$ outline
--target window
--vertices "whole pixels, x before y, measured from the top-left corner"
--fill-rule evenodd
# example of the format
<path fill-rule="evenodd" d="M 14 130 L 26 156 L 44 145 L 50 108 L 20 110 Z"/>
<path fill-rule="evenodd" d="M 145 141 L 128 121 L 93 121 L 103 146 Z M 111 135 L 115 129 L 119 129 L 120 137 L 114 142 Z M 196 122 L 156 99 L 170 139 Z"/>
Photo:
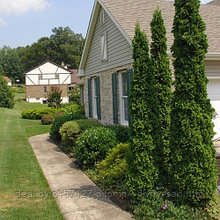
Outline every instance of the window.
<path fill-rule="evenodd" d="M 59 78 L 59 74 L 57 73 L 55 73 L 55 79 L 58 79 Z"/>
<path fill-rule="evenodd" d="M 97 107 L 97 93 L 96 82 L 96 78 L 93 78 L 92 81 L 92 90 L 93 104 L 93 118 L 98 118 Z"/>
<path fill-rule="evenodd" d="M 102 9 L 101 8 L 99 20 L 101 26 L 102 25 L 105 23 L 105 11 Z"/>
<path fill-rule="evenodd" d="M 106 33 L 102 36 L 101 37 L 101 61 L 107 61 L 107 32 L 104 32 Z"/>
<path fill-rule="evenodd" d="M 121 124 L 124 125 L 128 125 L 129 116 L 128 115 L 128 87 L 127 72 L 123 72 L 119 73 L 119 95 L 120 101 L 119 99 L 120 107 Z"/>
<path fill-rule="evenodd" d="M 44 86 L 44 93 L 47 93 L 47 88 L 48 87 Z"/>
<path fill-rule="evenodd" d="M 41 73 L 39 76 L 39 80 L 42 80 L 43 79 L 43 75 Z"/>

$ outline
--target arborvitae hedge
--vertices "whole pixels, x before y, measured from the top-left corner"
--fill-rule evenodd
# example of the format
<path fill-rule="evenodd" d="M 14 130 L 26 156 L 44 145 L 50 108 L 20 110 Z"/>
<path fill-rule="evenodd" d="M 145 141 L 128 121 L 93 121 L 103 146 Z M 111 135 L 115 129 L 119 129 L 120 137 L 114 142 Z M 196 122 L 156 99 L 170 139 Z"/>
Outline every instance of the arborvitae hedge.
<path fill-rule="evenodd" d="M 128 159 L 128 176 L 127 186 L 132 195 L 136 200 L 140 199 L 141 194 L 154 187 L 158 177 L 158 169 L 155 164 L 154 157 L 154 152 L 155 148 L 154 137 L 156 136 L 158 129 L 158 125 L 157 123 L 158 119 L 157 106 L 154 88 L 154 81 L 152 71 L 152 62 L 149 56 L 149 49 L 146 34 L 141 31 L 139 26 L 137 23 L 135 31 L 135 36 L 132 43 L 133 47 L 133 57 L 134 61 L 133 66 L 134 71 L 131 91 L 131 95 L 129 96 L 130 106 L 130 113 L 132 117 L 131 131 L 132 135 Z M 159 135 L 157 135 L 157 139 L 160 139 Z"/>
<path fill-rule="evenodd" d="M 9 108 L 13 108 L 15 103 L 14 98 L 14 96 L 12 92 L 10 87 L 7 84 L 7 83 L 1 75 L 0 77 L 0 107 Z"/>
<path fill-rule="evenodd" d="M 159 130 L 161 137 L 161 141 L 157 145 L 155 153 L 155 159 L 159 167 L 160 178 L 160 183 L 164 185 L 167 183 L 168 170 L 169 166 L 170 150 L 170 122 L 171 124 L 170 116 L 171 106 L 172 92 L 171 88 L 172 82 L 172 77 L 170 67 L 169 58 L 167 52 L 167 46 L 166 31 L 163 20 L 162 15 L 160 10 L 155 10 L 151 24 L 152 41 L 151 46 L 151 57 L 153 65 L 153 72 L 154 76 L 157 99 L 159 107 L 159 114 L 158 116 L 160 124 L 160 130 Z"/>
<path fill-rule="evenodd" d="M 175 59 L 174 63 L 175 73 L 175 87 L 174 98 L 172 103 L 171 122 L 171 144 L 170 144 L 172 155 L 171 159 L 172 165 L 170 175 L 170 190 L 181 195 L 176 197 L 180 203 L 187 203 L 199 206 L 205 205 L 213 196 L 216 190 L 217 171 L 216 166 L 215 151 L 211 140 L 214 136 L 212 119 L 213 109 L 207 96 L 207 80 L 204 67 L 204 59 L 207 52 L 208 45 L 205 33 L 205 25 L 199 13 L 200 0 L 175 0 L 175 14 L 173 30 L 174 36 L 174 43 L 172 47 L 173 56 Z"/>

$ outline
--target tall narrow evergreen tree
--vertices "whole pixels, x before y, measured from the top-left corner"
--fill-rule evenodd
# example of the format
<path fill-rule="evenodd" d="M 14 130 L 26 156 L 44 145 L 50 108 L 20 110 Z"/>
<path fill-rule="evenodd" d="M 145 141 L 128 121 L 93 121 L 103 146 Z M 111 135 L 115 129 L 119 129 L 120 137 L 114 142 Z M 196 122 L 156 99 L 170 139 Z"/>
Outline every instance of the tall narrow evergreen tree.
<path fill-rule="evenodd" d="M 157 106 L 154 89 L 154 81 L 152 71 L 152 62 L 149 56 L 149 51 L 147 38 L 145 33 L 141 31 L 139 26 L 137 23 L 135 31 L 135 35 L 132 43 L 133 47 L 133 57 L 134 61 L 133 66 L 134 71 L 131 89 L 131 95 L 129 96 L 130 106 L 130 113 L 132 117 L 132 122 L 131 126 L 132 134 L 132 140 L 130 146 L 128 160 L 128 178 L 127 185 L 132 195 L 136 200 L 140 200 L 141 193 L 153 188 L 158 177 L 158 169 L 155 165 L 153 154 L 155 149 L 154 137 L 157 133 L 156 125 L 157 126 Z"/>
<path fill-rule="evenodd" d="M 171 120 L 171 145 L 172 158 L 171 156 L 172 165 L 170 175 L 171 190 L 181 194 L 180 202 L 184 202 L 198 206 L 204 205 L 213 198 L 216 188 L 217 173 L 215 155 L 215 151 L 211 140 L 214 136 L 212 119 L 213 109 L 207 96 L 207 81 L 204 65 L 204 59 L 207 52 L 208 45 L 205 33 L 205 25 L 199 13 L 200 0 L 175 0 L 175 13 L 173 30 L 174 38 L 174 43 L 172 47 L 173 56 L 175 59 L 174 63 L 175 73 L 175 87 L 174 98 L 172 103 Z"/>
<path fill-rule="evenodd" d="M 161 136 L 161 141 L 157 143 L 155 154 L 155 159 L 159 167 L 159 180 L 161 184 L 165 185 L 167 182 L 169 164 L 170 152 L 170 115 L 171 107 L 172 91 L 171 87 L 172 83 L 172 78 L 170 66 L 169 59 L 167 52 L 167 48 L 166 29 L 164 25 L 164 21 L 160 10 L 155 10 L 151 24 L 152 41 L 151 46 L 151 57 L 153 65 L 153 73 L 154 75 L 156 92 L 159 109 L 159 113 L 158 117 L 160 125 L 160 127 L 158 130 Z"/>

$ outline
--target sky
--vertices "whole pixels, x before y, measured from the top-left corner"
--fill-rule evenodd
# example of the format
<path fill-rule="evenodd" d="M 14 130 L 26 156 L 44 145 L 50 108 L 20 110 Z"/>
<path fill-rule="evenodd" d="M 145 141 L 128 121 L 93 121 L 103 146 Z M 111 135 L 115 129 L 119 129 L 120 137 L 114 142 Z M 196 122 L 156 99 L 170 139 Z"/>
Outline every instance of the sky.
<path fill-rule="evenodd" d="M 85 38 L 93 6 L 94 0 L 0 0 L 0 48 L 5 45 L 9 46 L 13 48 L 20 46 L 25 46 L 30 45 L 35 42 L 42 37 L 49 37 L 52 33 L 52 28 L 61 26 L 65 27 L 69 26 L 75 33 L 81 33 Z M 202 0 L 201 3 L 206 3 L 211 0 Z"/>

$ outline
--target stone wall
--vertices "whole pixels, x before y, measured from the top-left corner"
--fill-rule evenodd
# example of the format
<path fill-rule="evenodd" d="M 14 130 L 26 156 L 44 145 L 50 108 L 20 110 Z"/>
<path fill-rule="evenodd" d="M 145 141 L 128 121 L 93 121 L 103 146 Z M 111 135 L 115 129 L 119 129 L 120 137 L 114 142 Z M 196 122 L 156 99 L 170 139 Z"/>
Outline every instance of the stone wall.
<path fill-rule="evenodd" d="M 61 98 L 62 97 L 66 97 L 68 94 L 68 85 L 62 85 L 56 86 L 50 85 L 46 85 L 44 86 L 26 86 L 26 98 L 46 98 L 47 96 L 48 91 L 49 93 L 51 90 L 51 88 L 57 87 L 62 90 Z M 45 93 L 44 92 L 44 87 L 46 86 L 47 88 L 47 93 Z"/>
<path fill-rule="evenodd" d="M 132 64 L 128 64 L 130 65 L 126 65 L 116 68 L 105 71 L 95 74 L 87 76 L 84 77 L 84 92 L 85 108 L 85 112 L 87 117 L 89 117 L 88 102 L 88 79 L 92 77 L 95 77 L 99 76 L 100 78 L 101 107 L 101 123 L 106 124 L 113 124 L 113 106 L 112 87 L 112 73 L 121 71 L 122 70 L 132 69 Z M 118 107 L 118 113 L 119 123 L 120 121 L 120 115 L 119 106 Z M 119 101 L 118 104 L 119 105 Z"/>

